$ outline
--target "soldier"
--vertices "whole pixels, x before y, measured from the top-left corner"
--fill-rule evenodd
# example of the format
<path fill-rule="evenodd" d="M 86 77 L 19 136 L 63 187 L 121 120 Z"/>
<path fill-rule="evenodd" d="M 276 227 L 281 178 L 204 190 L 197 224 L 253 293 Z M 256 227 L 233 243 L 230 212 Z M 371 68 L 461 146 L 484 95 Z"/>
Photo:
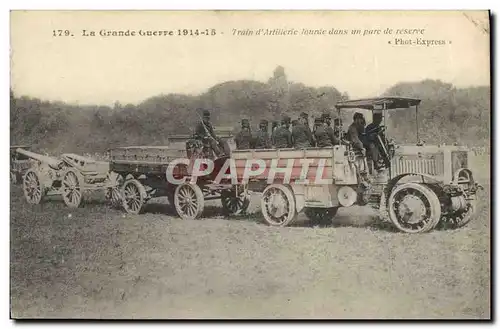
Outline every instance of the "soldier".
<path fill-rule="evenodd" d="M 373 122 L 368 125 L 365 130 L 365 142 L 368 152 L 372 159 L 375 169 L 380 170 L 384 168 L 384 164 L 380 156 L 378 137 L 380 136 L 382 143 L 385 143 L 385 137 L 381 128 L 382 118 L 383 118 L 381 110 L 373 110 Z"/>
<path fill-rule="evenodd" d="M 205 147 L 211 148 L 217 156 L 221 156 L 223 153 L 219 145 L 220 141 L 215 134 L 213 127 L 210 121 L 210 112 L 207 110 L 203 110 L 203 116 L 202 121 L 198 123 L 195 129 L 195 139 L 201 140 Z"/>
<path fill-rule="evenodd" d="M 279 122 L 277 121 L 273 121 L 272 124 L 271 130 L 273 133 L 275 129 L 279 127 Z"/>
<path fill-rule="evenodd" d="M 315 118 L 315 122 L 314 131 L 313 133 L 315 137 L 317 147 L 328 147 L 333 145 L 326 129 L 327 128 L 325 123 L 324 122 L 323 118 L 319 117 L 321 118 Z"/>
<path fill-rule="evenodd" d="M 299 121 L 296 125 L 292 127 L 292 136 L 293 146 L 296 148 L 304 148 L 314 146 L 314 142 L 311 131 L 308 124 L 308 117 L 307 113 L 303 112 L 300 116 Z"/>
<path fill-rule="evenodd" d="M 315 144 L 315 140 L 309 125 L 309 118 L 307 113 L 306 112 L 302 112 L 300 116 L 300 120 L 302 123 L 306 128 L 307 134 L 310 141 L 311 146 L 314 146 Z"/>
<path fill-rule="evenodd" d="M 275 130 L 274 139 L 275 145 L 273 145 L 277 148 L 288 148 L 292 147 L 292 136 L 289 129 L 290 127 L 290 117 L 286 116 L 284 116 L 281 123 L 281 126 Z"/>
<path fill-rule="evenodd" d="M 250 129 L 249 119 L 242 119 L 241 124 L 241 131 L 237 134 L 235 138 L 236 148 L 239 149 L 251 149 L 253 143 L 252 139 L 253 139 Z"/>
<path fill-rule="evenodd" d="M 325 131 L 327 132 L 328 137 L 329 137 L 332 144 L 333 145 L 339 145 L 340 143 L 341 142 L 339 137 L 335 135 L 335 132 L 334 128 L 331 127 L 331 117 L 329 113 L 324 113 L 322 116 L 323 122 L 325 127 Z"/>
<path fill-rule="evenodd" d="M 271 135 L 271 145 L 275 146 L 274 137 L 276 129 L 279 127 L 279 123 L 278 121 L 274 121 L 272 122 Z"/>
<path fill-rule="evenodd" d="M 267 149 L 271 148 L 271 143 L 268 132 L 268 121 L 266 120 L 261 120 L 260 124 L 259 125 L 259 130 L 256 134 L 255 141 L 255 148 L 258 149 Z"/>
<path fill-rule="evenodd" d="M 364 156 L 366 155 L 366 151 L 362 142 L 363 138 L 364 131 L 365 125 L 365 121 L 364 117 L 362 113 L 356 112 L 353 117 L 353 123 L 349 127 L 347 133 L 347 138 L 353 147 L 355 152 Z"/>
<path fill-rule="evenodd" d="M 340 118 L 335 118 L 334 121 L 333 128 L 335 137 L 339 139 L 340 140 L 342 140 L 344 136 L 343 137 L 342 127 L 342 123 Z"/>

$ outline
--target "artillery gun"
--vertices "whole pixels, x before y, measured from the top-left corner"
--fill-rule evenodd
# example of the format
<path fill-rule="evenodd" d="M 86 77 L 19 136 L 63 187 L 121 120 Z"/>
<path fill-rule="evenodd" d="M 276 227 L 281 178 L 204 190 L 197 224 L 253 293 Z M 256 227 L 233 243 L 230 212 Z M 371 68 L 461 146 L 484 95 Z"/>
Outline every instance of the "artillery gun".
<path fill-rule="evenodd" d="M 30 159 L 33 164 L 31 168 L 26 171 L 23 177 L 23 189 L 25 197 L 28 203 L 33 204 L 39 204 L 45 196 L 56 195 L 61 195 L 65 203 L 68 207 L 75 208 L 81 206 L 83 201 L 85 192 L 94 190 L 106 190 L 108 199 L 114 204 L 119 204 L 121 200 L 118 177 L 116 174 L 109 171 L 109 163 L 92 159 L 75 154 L 64 154 L 59 158 L 55 158 L 39 154 L 21 148 L 17 148 L 16 152 Z"/>

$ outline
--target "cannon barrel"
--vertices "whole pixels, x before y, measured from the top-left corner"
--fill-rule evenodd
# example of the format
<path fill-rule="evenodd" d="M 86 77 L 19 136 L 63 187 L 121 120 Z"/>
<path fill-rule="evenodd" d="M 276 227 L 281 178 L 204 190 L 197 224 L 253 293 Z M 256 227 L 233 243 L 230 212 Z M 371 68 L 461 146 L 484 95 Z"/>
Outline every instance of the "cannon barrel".
<path fill-rule="evenodd" d="M 30 158 L 31 158 L 46 164 L 53 169 L 57 170 L 62 168 L 63 162 L 63 161 L 58 159 L 28 151 L 21 148 L 19 148 L 15 151 Z"/>

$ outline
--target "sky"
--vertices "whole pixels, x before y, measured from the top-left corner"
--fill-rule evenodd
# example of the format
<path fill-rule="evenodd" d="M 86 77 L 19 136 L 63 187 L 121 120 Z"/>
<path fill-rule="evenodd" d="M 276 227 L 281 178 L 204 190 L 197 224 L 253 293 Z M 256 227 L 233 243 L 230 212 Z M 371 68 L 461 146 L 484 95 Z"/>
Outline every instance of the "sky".
<path fill-rule="evenodd" d="M 377 96 L 396 83 L 429 79 L 440 79 L 460 87 L 490 84 L 489 37 L 482 27 L 488 28 L 488 12 L 385 12 L 361 11 L 313 12 L 218 12 L 212 11 L 202 12 L 128 11 L 124 12 L 84 11 L 72 12 L 36 11 L 13 11 L 11 15 L 11 86 L 15 94 L 79 104 L 95 104 L 110 105 L 116 102 L 136 104 L 152 96 L 171 93 L 200 94 L 215 84 L 230 80 L 249 79 L 266 82 L 277 65 L 283 66 L 289 80 L 316 87 L 332 86 L 354 98 Z M 233 29 L 289 29 L 347 30 L 347 35 L 325 35 L 249 36 L 233 35 Z M 99 36 L 99 31 L 175 31 L 179 29 L 216 30 L 216 36 L 157 36 L 105 37 Z M 418 39 L 445 41 L 443 45 L 397 45 L 397 39 L 414 40 Z M 391 35 L 382 33 L 386 29 L 425 29 L 422 35 Z M 67 30 L 74 36 L 53 36 L 53 30 Z M 363 36 L 349 34 L 352 29 L 377 33 Z M 96 32 L 97 36 L 82 36 L 83 30 Z"/>

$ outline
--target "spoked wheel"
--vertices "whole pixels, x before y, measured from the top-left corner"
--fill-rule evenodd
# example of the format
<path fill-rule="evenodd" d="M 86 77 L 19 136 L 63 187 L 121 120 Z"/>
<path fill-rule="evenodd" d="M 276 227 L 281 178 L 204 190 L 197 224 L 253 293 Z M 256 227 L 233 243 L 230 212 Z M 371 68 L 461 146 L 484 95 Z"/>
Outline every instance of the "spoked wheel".
<path fill-rule="evenodd" d="M 295 220 L 297 216 L 295 198 L 290 188 L 279 184 L 274 184 L 267 187 L 263 192 L 261 200 L 261 209 L 266 223 L 272 226 L 286 226 L 291 224 Z"/>
<path fill-rule="evenodd" d="M 41 201 L 45 192 L 44 187 L 35 171 L 30 168 L 25 174 L 23 178 L 23 189 L 24 195 L 26 199 L 29 204 L 39 204 Z"/>
<path fill-rule="evenodd" d="M 79 173 L 73 170 L 68 170 L 64 175 L 62 181 L 62 193 L 63 199 L 66 205 L 71 208 L 78 208 L 82 204 L 83 196 L 83 189 L 82 184 L 83 180 Z"/>
<path fill-rule="evenodd" d="M 131 179 L 126 181 L 123 185 L 121 194 L 122 200 L 122 204 L 126 212 L 132 214 L 138 214 L 142 212 L 144 205 L 146 201 L 147 194 L 143 185 L 139 181 L 135 179 Z"/>
<path fill-rule="evenodd" d="M 11 184 L 16 185 L 17 185 L 18 180 L 17 175 L 16 173 L 12 172 L 10 172 L 10 180 Z"/>
<path fill-rule="evenodd" d="M 389 217 L 393 224 L 400 230 L 407 233 L 423 233 L 432 230 L 439 222 L 441 215 L 441 204 L 436 194 L 427 186 L 415 183 L 405 183 L 394 189 L 390 196 L 388 201 L 389 205 Z"/>
<path fill-rule="evenodd" d="M 200 217 L 204 209 L 204 196 L 199 186 L 194 184 L 185 183 L 178 186 L 177 187 L 174 194 L 174 203 L 177 214 L 183 219 L 196 219 Z"/>
<path fill-rule="evenodd" d="M 448 215 L 444 218 L 448 227 L 453 229 L 460 228 L 465 226 L 473 219 L 474 219 L 477 213 L 477 199 L 468 200 L 468 204 L 466 210 Z"/>
<path fill-rule="evenodd" d="M 107 189 L 107 198 L 113 207 L 117 208 L 121 206 L 123 202 L 122 191 L 122 187 L 124 180 L 122 176 L 116 173 L 112 172 L 108 174 L 108 180 L 111 187 Z"/>
<path fill-rule="evenodd" d="M 331 208 L 306 208 L 305 210 L 305 214 L 311 221 L 313 225 L 320 225 L 322 226 L 331 224 L 332 220 L 336 214 L 338 209 L 338 207 L 333 207 Z"/>
<path fill-rule="evenodd" d="M 231 215 L 238 215 L 245 212 L 247 210 L 250 203 L 250 198 L 247 196 L 249 195 L 242 190 L 237 196 L 235 190 L 231 190 L 227 191 L 223 191 L 221 194 L 221 202 L 225 213 Z"/>

